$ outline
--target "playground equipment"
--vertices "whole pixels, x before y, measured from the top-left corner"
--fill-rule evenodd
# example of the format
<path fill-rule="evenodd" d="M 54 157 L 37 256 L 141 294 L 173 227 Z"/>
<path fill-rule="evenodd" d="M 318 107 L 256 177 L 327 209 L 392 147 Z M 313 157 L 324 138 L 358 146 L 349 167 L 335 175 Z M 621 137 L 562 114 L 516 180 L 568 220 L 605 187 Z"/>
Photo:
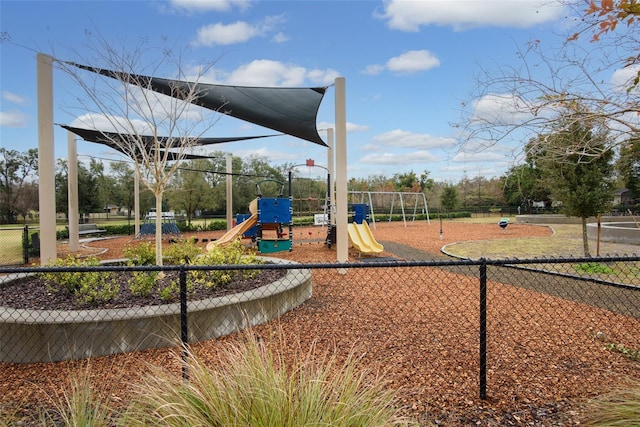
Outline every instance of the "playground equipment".
<path fill-rule="evenodd" d="M 206 248 L 209 250 L 216 246 L 224 246 L 234 241 L 241 236 L 246 233 L 258 223 L 257 206 L 257 199 L 254 199 L 249 206 L 250 215 L 245 219 L 229 230 L 222 236 L 218 239 L 207 244 Z"/>
<path fill-rule="evenodd" d="M 426 214 L 427 223 L 430 224 L 429 214 L 426 197 L 424 193 L 410 192 L 388 192 L 366 191 L 348 191 L 349 200 L 354 202 L 359 201 L 360 204 L 365 203 L 365 195 L 371 212 L 371 222 L 375 228 L 376 224 L 375 217 L 374 206 L 380 206 L 385 199 L 390 199 L 389 223 L 397 203 L 400 209 L 405 227 L 407 226 L 407 213 L 405 209 L 405 204 L 413 202 L 413 211 L 411 221 L 415 221 L 416 216 L 419 212 Z M 374 201 L 379 203 L 374 205 Z"/>
<path fill-rule="evenodd" d="M 161 226 L 161 231 L 163 235 L 180 235 L 181 233 L 177 225 L 174 212 L 161 212 L 162 223 Z M 157 214 L 154 208 L 145 215 L 144 223 L 141 225 L 139 234 L 136 237 L 140 238 L 149 235 L 154 235 L 155 231 Z"/>
<path fill-rule="evenodd" d="M 215 246 L 224 246 L 234 241 L 241 236 L 250 237 L 254 240 L 260 253 L 270 253 L 282 251 L 291 251 L 293 246 L 292 241 L 292 210 L 291 197 L 283 197 L 284 183 L 271 179 L 267 179 L 256 183 L 257 193 L 257 198 L 252 201 L 249 206 L 250 216 L 239 216 L 238 224 L 226 232 L 223 236 L 207 245 L 208 251 Z M 266 182 L 275 182 L 280 188 L 277 197 L 263 197 L 260 185 Z M 288 226 L 288 233 L 284 232 L 284 225 Z"/>
<path fill-rule="evenodd" d="M 370 254 L 373 253 L 379 253 L 383 251 L 385 247 L 376 241 L 368 225 L 369 214 L 370 210 L 369 205 L 365 204 L 350 204 L 349 209 L 352 213 L 352 222 L 348 223 L 348 235 L 354 247 L 362 253 Z"/>
<path fill-rule="evenodd" d="M 284 183 L 273 179 L 267 179 L 261 181 L 256 184 L 257 192 L 257 223 L 256 242 L 259 252 L 264 253 L 270 253 L 288 250 L 291 251 L 293 246 L 292 241 L 292 227 L 293 223 L 292 216 L 292 205 L 291 194 L 287 197 L 283 197 Z M 266 182 L 274 182 L 280 186 L 280 191 L 276 197 L 263 197 L 260 185 Z M 275 237 L 266 238 L 264 232 L 267 231 L 275 231 Z M 288 225 L 288 237 L 284 238 L 285 234 L 283 231 L 283 225 Z"/>
<path fill-rule="evenodd" d="M 327 172 L 326 193 L 324 200 L 323 212 L 314 214 L 314 225 L 327 225 L 327 234 L 325 240 L 325 244 L 329 248 L 336 243 L 336 228 L 334 222 L 335 216 L 332 216 L 332 208 L 334 207 L 331 203 L 332 198 L 331 197 L 332 192 L 329 190 L 332 188 L 331 181 L 331 174 Z M 316 165 L 313 159 L 307 159 L 305 165 L 294 165 L 294 167 L 300 166 L 315 167 L 326 169 L 324 166 Z M 293 170 L 290 170 L 288 176 L 289 176 L 290 194 L 292 193 L 291 188 L 293 180 Z M 320 198 L 318 196 L 317 201 L 319 202 Z"/>
<path fill-rule="evenodd" d="M 367 222 L 363 221 L 362 223 L 348 223 L 348 235 L 354 247 L 362 253 L 370 254 L 373 253 L 381 253 L 384 249 L 383 245 L 377 242 L 373 236 Z"/>
<path fill-rule="evenodd" d="M 503 230 L 504 233 L 506 233 L 506 229 L 509 223 L 509 218 L 501 218 L 501 219 L 498 224 Z"/>

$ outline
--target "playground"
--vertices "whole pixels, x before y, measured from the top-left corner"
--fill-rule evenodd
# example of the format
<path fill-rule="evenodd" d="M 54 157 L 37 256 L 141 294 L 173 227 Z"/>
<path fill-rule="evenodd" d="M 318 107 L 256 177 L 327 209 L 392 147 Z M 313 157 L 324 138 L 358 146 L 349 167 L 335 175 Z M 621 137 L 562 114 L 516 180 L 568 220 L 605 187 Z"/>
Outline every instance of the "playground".
<path fill-rule="evenodd" d="M 472 218 L 461 220 L 444 220 L 442 227 L 442 238 L 440 238 L 441 225 L 437 220 L 408 222 L 406 226 L 401 222 L 379 222 L 368 226 L 377 243 L 388 246 L 381 253 L 363 254 L 350 244 L 349 261 L 355 261 L 363 257 L 392 257 L 400 259 L 442 259 L 451 256 L 476 259 L 480 257 L 491 259 L 578 256 L 582 256 L 582 240 L 580 226 L 576 224 L 565 224 L 541 225 L 519 224 L 514 221 L 508 226 L 506 233 L 498 226 L 499 217 L 486 218 Z M 270 255 L 302 262 L 336 262 L 336 250 L 325 245 L 327 226 L 297 226 L 292 229 L 292 250 Z M 84 243 L 81 248 L 82 253 L 96 255 L 103 259 L 121 259 L 123 248 L 139 241 L 131 236 L 95 240 Z M 631 255 L 640 252 L 640 246 L 620 243 L 600 242 L 600 255 Z M 203 246 L 229 233 L 224 231 L 207 231 L 195 233 L 186 233 L 183 237 L 196 237 Z M 58 248 L 61 257 L 69 253 L 66 243 L 59 243 Z M 590 240 L 591 253 L 596 254 L 596 241 Z M 402 245 L 402 253 L 394 253 L 398 244 Z M 244 239 L 247 245 L 251 244 L 250 239 Z"/>
<path fill-rule="evenodd" d="M 636 319 L 568 300 L 496 282 L 491 283 L 491 367 L 489 400 L 479 400 L 477 394 L 477 344 L 474 339 L 477 317 L 477 280 L 461 271 L 449 271 L 445 268 L 394 268 L 350 268 L 348 275 L 340 275 L 334 269 L 313 271 L 313 297 L 306 303 L 274 322 L 256 328 L 256 333 L 268 339 L 276 334 L 289 344 L 280 349 L 285 354 L 312 345 L 344 355 L 353 348 L 362 349 L 363 361 L 378 366 L 389 375 L 392 387 L 402 389 L 401 402 L 407 406 L 407 413 L 432 423 L 436 418 L 448 425 L 470 425 L 481 419 L 484 425 L 504 425 L 516 420 L 539 422 L 531 425 L 557 425 L 576 420 L 581 401 L 639 372 L 637 363 L 603 349 L 604 344 L 585 328 L 587 324 L 605 331 L 606 337 L 627 336 L 639 327 Z M 349 251 L 350 262 L 369 257 L 420 259 L 443 259 L 442 247 L 455 251 L 472 250 L 474 245 L 489 248 L 494 244 L 507 250 L 546 247 L 547 252 L 567 255 L 581 243 L 579 227 L 570 225 L 554 227 L 511 223 L 505 233 L 498 225 L 499 217 L 483 222 L 443 221 L 396 223 L 378 222 L 370 228 L 376 240 L 384 246 L 384 251 L 374 255 L 364 255 L 352 247 Z M 5 386 L 4 402 L 41 401 L 60 391 L 72 372 L 85 366 L 78 361 L 50 364 L 2 364 L 0 371 L 0 380 Z M 92 376 L 121 401 L 126 401 L 127 384 L 146 372 L 152 364 L 180 372 L 179 358 L 168 348 L 91 359 Z M 293 248 L 269 255 L 304 262 L 335 262 L 336 250 L 325 246 L 326 226 L 293 227 Z M 137 241 L 130 236 L 85 242 L 82 251 L 91 251 L 106 259 L 119 258 L 123 247 Z M 231 336 L 198 343 L 192 347 L 198 356 L 215 363 L 216 348 L 239 337 Z M 224 231 L 194 234 L 202 244 L 223 235 Z M 601 251 L 628 252 L 624 246 L 602 247 Z M 504 254 L 493 253 L 493 258 L 504 258 Z M 640 342 L 629 342 L 635 349 Z"/>

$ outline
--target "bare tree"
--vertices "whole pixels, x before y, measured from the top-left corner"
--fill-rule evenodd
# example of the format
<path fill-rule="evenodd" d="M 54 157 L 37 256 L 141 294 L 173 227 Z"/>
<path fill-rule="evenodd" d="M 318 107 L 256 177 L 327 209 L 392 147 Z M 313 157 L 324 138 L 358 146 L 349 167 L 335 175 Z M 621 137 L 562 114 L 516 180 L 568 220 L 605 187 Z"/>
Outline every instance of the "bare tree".
<path fill-rule="evenodd" d="M 155 232 L 156 263 L 162 266 L 162 204 L 163 194 L 172 175 L 178 170 L 180 163 L 203 135 L 214 126 L 219 116 L 214 112 L 191 105 L 204 94 L 199 83 L 213 64 L 187 68 L 184 51 L 177 51 L 165 45 L 158 49 L 150 48 L 144 40 L 131 49 L 123 45 L 119 48 L 99 35 L 88 34 L 89 40 L 86 50 L 91 56 L 74 53 L 78 58 L 71 61 L 57 59 L 56 65 L 67 74 L 83 93 L 77 100 L 78 113 L 75 125 L 87 127 L 101 131 L 101 137 L 106 143 L 134 160 L 135 170 L 141 181 L 155 196 L 156 215 Z M 168 74 L 169 96 L 153 92 L 153 79 Z"/>
<path fill-rule="evenodd" d="M 564 128 L 570 129 L 573 124 L 566 121 L 566 117 L 572 117 L 575 123 L 595 123 L 617 137 L 599 151 L 593 151 L 586 141 L 579 141 L 554 153 L 548 151 L 553 147 L 546 147 L 547 153 L 559 161 L 578 158 L 582 162 L 588 162 L 598 157 L 640 131 L 640 107 L 637 84 L 639 70 L 636 59 L 639 40 L 636 21 L 625 15 L 618 19 L 628 24 L 612 32 L 610 24 L 601 25 L 612 18 L 598 6 L 594 8 L 583 0 L 573 0 L 566 3 L 575 14 L 574 27 L 565 35 L 558 35 L 556 46 L 547 40 L 533 40 L 517 51 L 521 61 L 515 66 L 498 66 L 494 69 L 484 68 L 477 76 L 476 93 L 472 95 L 472 101 L 463 104 L 463 117 L 459 124 L 461 140 L 466 146 L 482 148 L 498 144 L 516 144 L 516 149 L 523 149 L 527 140 Z M 587 32 L 595 37 L 578 37 Z M 537 139 L 538 143 L 545 144 L 544 139 Z M 601 31 L 608 25 L 609 31 Z M 613 1 L 604 1 L 605 6 Z M 533 145 L 528 145 L 532 149 L 538 149 Z"/>

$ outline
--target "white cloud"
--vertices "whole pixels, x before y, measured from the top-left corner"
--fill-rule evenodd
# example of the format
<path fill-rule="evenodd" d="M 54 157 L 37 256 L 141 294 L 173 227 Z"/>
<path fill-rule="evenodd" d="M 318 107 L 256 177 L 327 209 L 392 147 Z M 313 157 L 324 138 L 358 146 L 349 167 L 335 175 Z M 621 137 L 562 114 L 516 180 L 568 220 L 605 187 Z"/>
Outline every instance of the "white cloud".
<path fill-rule="evenodd" d="M 384 11 L 379 16 L 387 21 L 388 28 L 404 31 L 418 31 L 420 27 L 429 25 L 450 26 L 457 31 L 484 27 L 529 28 L 536 25 L 556 20 L 566 13 L 565 8 L 559 1 L 549 0 L 455 0 L 432 0 L 426 1 L 404 0 L 386 0 L 384 6 Z"/>
<path fill-rule="evenodd" d="M 115 116 L 109 116 L 100 114 L 88 113 L 75 118 L 70 125 L 72 127 L 87 128 L 101 131 L 110 132 L 131 133 L 133 128 L 142 135 L 147 135 L 152 133 L 148 123 L 142 120 L 130 120 L 126 118 Z"/>
<path fill-rule="evenodd" d="M 275 43 L 279 43 L 277 44 L 283 43 L 289 40 L 289 37 L 285 34 L 281 32 L 276 34 L 272 37 L 272 41 Z"/>
<path fill-rule="evenodd" d="M 638 79 L 638 74 L 640 71 L 640 66 L 634 66 L 615 70 L 611 78 L 611 83 L 615 90 L 622 91 L 626 91 L 630 86 L 637 77 Z"/>
<path fill-rule="evenodd" d="M 7 91 L 3 91 L 2 94 L 2 99 L 3 99 L 14 104 L 22 105 L 26 105 L 28 103 L 27 99 L 20 96 L 14 93 Z"/>
<path fill-rule="evenodd" d="M 364 74 L 375 75 L 379 74 L 386 70 L 400 74 L 409 74 L 427 70 L 440 66 L 440 60 L 428 50 L 412 50 L 391 58 L 383 65 L 379 64 L 372 64 L 367 66 L 363 71 Z"/>
<path fill-rule="evenodd" d="M 326 85 L 333 84 L 336 78 L 342 76 L 338 71 L 331 69 L 322 70 L 320 69 L 314 69 L 307 72 L 307 77 L 311 82 L 315 84 Z"/>
<path fill-rule="evenodd" d="M 389 147 L 414 148 L 432 149 L 435 148 L 451 147 L 455 146 L 456 142 L 454 138 L 438 137 L 425 134 L 420 134 L 398 129 L 395 130 L 378 135 L 373 138 L 373 142 Z"/>
<path fill-rule="evenodd" d="M 460 152 L 453 156 L 451 160 L 452 162 L 463 163 L 494 162 L 498 161 L 502 161 L 507 162 L 511 157 L 504 152 L 499 152 L 490 150 L 486 150 L 477 152 L 465 152 L 467 153 Z"/>
<path fill-rule="evenodd" d="M 363 72 L 365 74 L 373 75 L 377 75 L 381 73 L 385 70 L 385 66 L 384 65 L 376 64 L 371 64 L 373 65 L 368 65 Z"/>
<path fill-rule="evenodd" d="M 347 132 L 365 132 L 369 130 L 369 126 L 365 125 L 361 125 L 349 122 L 346 123 Z M 335 129 L 335 124 L 327 122 L 318 122 L 317 125 L 317 129 L 321 130 L 325 130 L 329 128 Z"/>
<path fill-rule="evenodd" d="M 245 42 L 259 34 L 258 29 L 243 21 L 239 21 L 234 23 L 226 25 L 220 23 L 212 24 L 202 27 L 197 30 L 197 38 L 198 44 L 206 46 L 217 45 L 230 45 Z"/>
<path fill-rule="evenodd" d="M 291 162 L 298 159 L 298 155 L 291 152 L 273 150 L 263 147 L 262 148 L 246 150 L 234 150 L 233 153 L 236 156 L 243 158 L 247 158 L 253 156 L 263 157 L 272 162 Z"/>
<path fill-rule="evenodd" d="M 304 67 L 285 64 L 278 61 L 262 59 L 260 60 L 255 60 L 247 64 L 240 66 L 229 74 L 226 80 L 228 84 L 246 85 L 253 86 L 298 86 L 303 84 L 305 79 L 306 71 Z"/>
<path fill-rule="evenodd" d="M 197 44 L 205 46 L 220 45 L 229 45 L 243 43 L 256 37 L 266 37 L 277 29 L 284 21 L 284 15 L 277 15 L 275 16 L 268 16 L 258 23 L 253 24 L 243 21 L 239 21 L 229 24 L 217 23 L 208 25 L 201 27 L 197 30 Z M 285 37 L 282 33 L 278 33 L 279 42 L 283 41 Z"/>
<path fill-rule="evenodd" d="M 213 77 L 223 80 L 225 84 L 270 87 L 292 87 L 301 86 L 309 83 L 315 85 L 327 85 L 333 83 L 340 74 L 336 70 L 330 69 L 321 70 L 317 69 L 308 70 L 304 67 L 293 64 L 288 64 L 277 61 L 265 59 L 259 59 L 246 64 L 242 65 L 229 73 L 224 73 L 217 69 Z"/>
<path fill-rule="evenodd" d="M 437 157 L 427 151 L 416 151 L 409 153 L 402 154 L 394 153 L 373 153 L 363 156 L 359 161 L 360 163 L 384 165 L 400 165 L 405 166 L 410 164 L 414 164 L 430 162 L 435 162 L 439 160 Z"/>
<path fill-rule="evenodd" d="M 177 8 L 189 11 L 213 11 L 224 12 L 229 11 L 233 8 L 236 7 L 241 10 L 246 10 L 250 5 L 250 0 L 171 0 L 171 5 Z"/>
<path fill-rule="evenodd" d="M 413 73 L 426 70 L 440 66 L 440 61 L 430 52 L 427 50 L 412 50 L 414 51 L 409 51 L 388 60 L 386 64 L 386 68 L 391 71 L 403 74 Z"/>
<path fill-rule="evenodd" d="M 28 116 L 20 111 L 11 111 L 9 112 L 0 112 L 0 126 L 3 127 L 21 128 L 26 127 L 28 120 Z"/>
<path fill-rule="evenodd" d="M 474 101 L 473 110 L 473 120 L 489 124 L 504 125 L 516 124 L 532 116 L 532 107 L 529 102 L 512 94 L 488 94 Z"/>

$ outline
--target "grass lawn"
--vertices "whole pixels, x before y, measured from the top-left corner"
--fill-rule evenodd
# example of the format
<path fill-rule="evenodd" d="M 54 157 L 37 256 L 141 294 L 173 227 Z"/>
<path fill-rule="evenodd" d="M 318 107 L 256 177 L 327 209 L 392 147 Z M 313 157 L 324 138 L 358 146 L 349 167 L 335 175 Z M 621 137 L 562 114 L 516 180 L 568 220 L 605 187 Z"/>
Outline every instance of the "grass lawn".
<path fill-rule="evenodd" d="M 22 241 L 23 228 L 11 227 L 13 228 L 6 227 L 0 228 L 0 265 L 19 264 L 23 262 Z"/>

